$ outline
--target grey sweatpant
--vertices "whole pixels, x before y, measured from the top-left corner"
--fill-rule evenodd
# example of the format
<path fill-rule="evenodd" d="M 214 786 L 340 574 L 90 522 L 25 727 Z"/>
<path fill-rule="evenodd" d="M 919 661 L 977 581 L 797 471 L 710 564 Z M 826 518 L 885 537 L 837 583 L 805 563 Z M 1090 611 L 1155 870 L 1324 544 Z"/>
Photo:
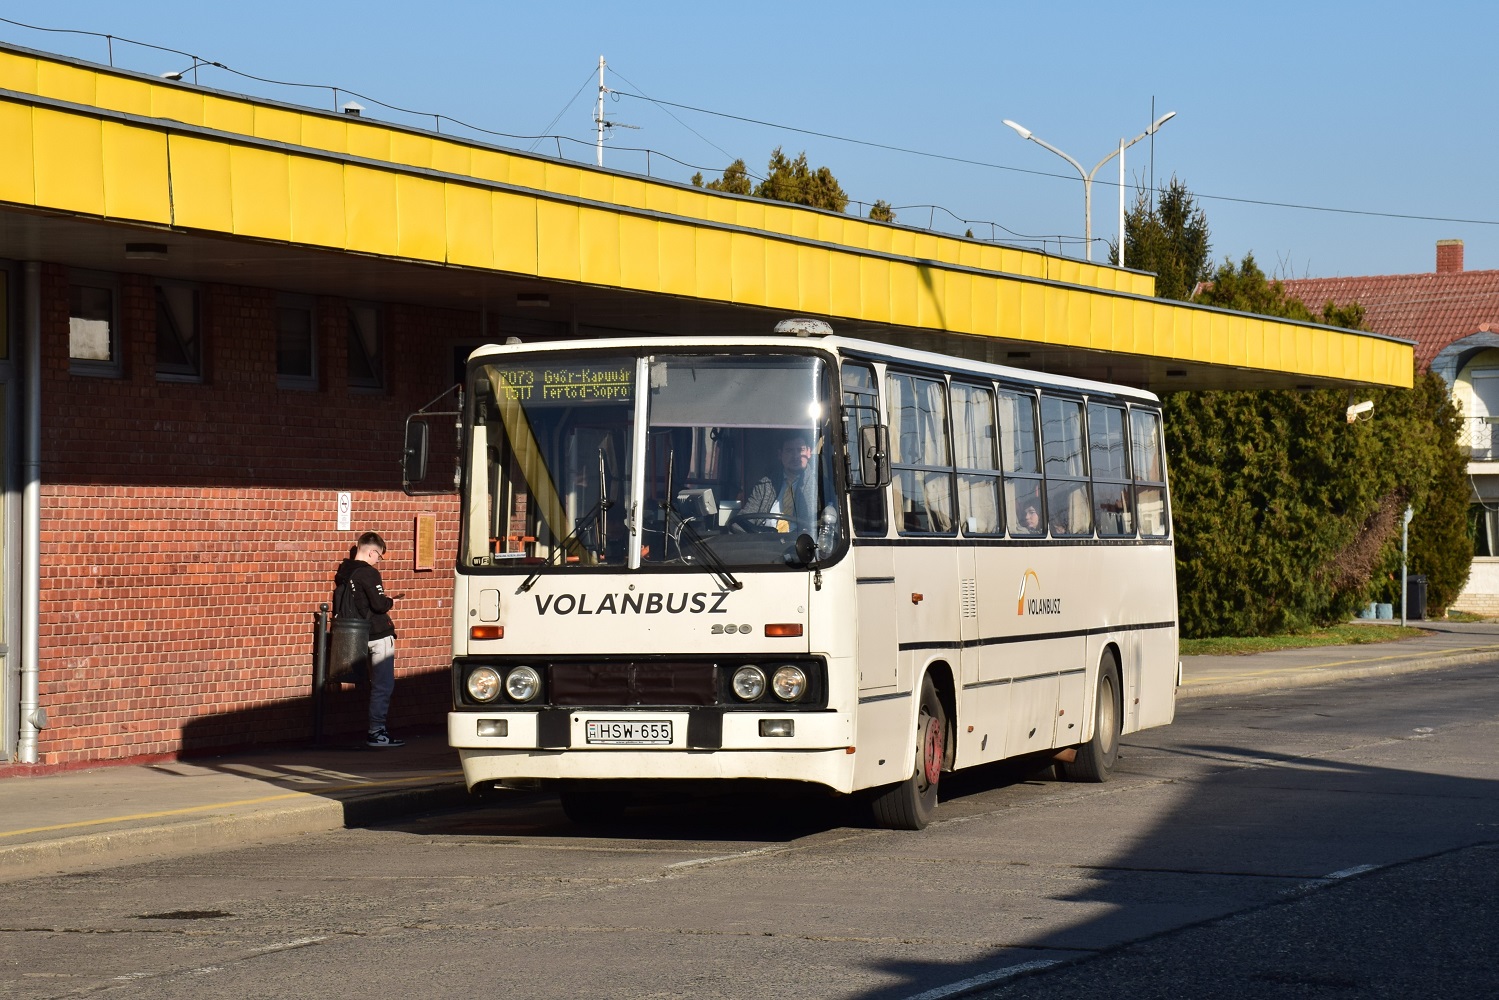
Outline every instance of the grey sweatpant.
<path fill-rule="evenodd" d="M 368 717 L 368 731 L 372 733 L 386 728 L 388 712 L 395 684 L 394 668 L 395 658 L 394 652 L 395 636 L 389 636 L 367 642 L 370 655 L 370 691 Z"/>

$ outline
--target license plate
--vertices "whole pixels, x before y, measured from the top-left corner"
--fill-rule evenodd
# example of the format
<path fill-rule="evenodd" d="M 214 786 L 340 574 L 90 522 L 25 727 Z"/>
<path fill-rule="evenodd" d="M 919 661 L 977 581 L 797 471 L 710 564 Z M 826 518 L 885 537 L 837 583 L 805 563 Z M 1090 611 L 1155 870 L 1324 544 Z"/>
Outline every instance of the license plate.
<path fill-rule="evenodd" d="M 673 738 L 673 721 L 605 720 L 587 720 L 586 725 L 586 743 L 591 744 L 614 745 L 671 745 Z"/>

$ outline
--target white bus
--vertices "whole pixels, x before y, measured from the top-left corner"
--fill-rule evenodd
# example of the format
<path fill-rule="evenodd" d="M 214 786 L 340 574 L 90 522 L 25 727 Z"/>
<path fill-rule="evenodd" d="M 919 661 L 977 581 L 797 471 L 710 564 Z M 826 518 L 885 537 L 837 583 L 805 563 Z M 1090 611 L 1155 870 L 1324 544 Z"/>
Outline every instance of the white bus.
<path fill-rule="evenodd" d="M 790 321 L 800 335 L 617 339 L 484 347 L 470 357 L 459 441 L 461 512 L 454 607 L 453 707 L 447 729 L 469 785 L 556 783 L 567 815 L 583 823 L 614 814 L 637 779 L 784 779 L 869 796 L 879 824 L 918 830 L 933 816 L 941 773 L 1019 755 L 1055 755 L 1063 777 L 1097 782 L 1109 777 L 1121 734 L 1172 721 L 1178 673 L 1174 563 L 1159 401 L 1148 392 L 837 337 L 820 321 Z M 426 435 L 408 433 L 407 468 L 426 469 Z"/>

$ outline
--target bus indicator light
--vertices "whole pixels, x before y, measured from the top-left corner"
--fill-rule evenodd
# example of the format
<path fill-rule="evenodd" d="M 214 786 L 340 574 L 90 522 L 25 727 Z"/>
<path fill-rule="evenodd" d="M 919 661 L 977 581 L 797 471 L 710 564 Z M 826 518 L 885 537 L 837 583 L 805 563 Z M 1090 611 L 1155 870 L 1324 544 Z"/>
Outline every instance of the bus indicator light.
<path fill-rule="evenodd" d="M 470 640 L 495 640 L 504 638 L 504 625 L 479 625 L 470 627 Z"/>
<path fill-rule="evenodd" d="M 764 630 L 765 637 L 780 637 L 784 638 L 801 637 L 804 633 L 804 626 L 800 623 L 775 623 L 765 625 Z"/>

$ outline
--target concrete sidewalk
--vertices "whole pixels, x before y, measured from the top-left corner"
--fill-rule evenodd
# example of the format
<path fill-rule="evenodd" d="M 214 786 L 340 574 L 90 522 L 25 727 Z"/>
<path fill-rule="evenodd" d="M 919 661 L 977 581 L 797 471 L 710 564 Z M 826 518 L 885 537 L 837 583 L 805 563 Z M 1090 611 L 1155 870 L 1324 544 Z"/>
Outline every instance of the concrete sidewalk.
<path fill-rule="evenodd" d="M 357 743 L 280 747 L 220 757 L 0 778 L 0 881 L 282 840 L 468 803 L 456 755 L 439 733 L 409 738 L 406 747 L 376 751 Z M 1267 690 L 1432 669 L 1499 659 L 1499 623 L 1420 623 L 1424 635 L 1401 642 L 1291 650 L 1245 656 L 1184 656 L 1181 699 Z"/>

